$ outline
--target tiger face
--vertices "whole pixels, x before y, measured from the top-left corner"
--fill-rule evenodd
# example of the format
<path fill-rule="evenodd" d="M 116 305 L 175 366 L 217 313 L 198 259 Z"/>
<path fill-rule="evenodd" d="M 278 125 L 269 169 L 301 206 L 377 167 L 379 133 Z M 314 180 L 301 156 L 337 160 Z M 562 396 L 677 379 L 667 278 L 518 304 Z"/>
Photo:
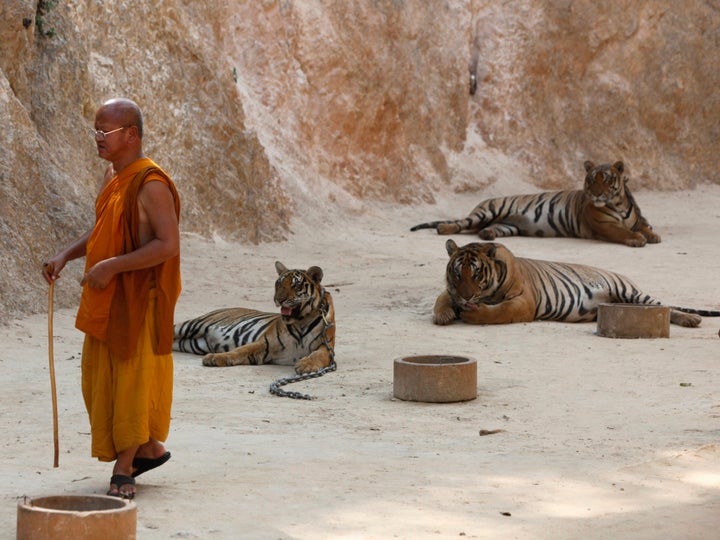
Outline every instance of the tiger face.
<path fill-rule="evenodd" d="M 450 238 L 446 243 L 446 250 L 450 256 L 446 268 L 446 289 L 438 298 L 433 309 L 433 323 L 440 325 L 448 325 L 458 318 L 465 322 L 476 324 L 490 324 L 533 321 L 535 313 L 532 292 L 527 290 L 526 284 L 517 279 L 519 270 L 518 261 L 504 245 L 495 243 L 471 243 L 460 247 Z"/>
<path fill-rule="evenodd" d="M 300 320 L 317 311 L 322 300 L 323 293 L 320 285 L 323 275 L 322 269 L 317 266 L 312 266 L 307 270 L 288 270 L 281 262 L 277 261 L 274 265 L 279 276 L 275 283 L 274 303 L 280 308 L 280 312 L 284 320 L 288 321 L 292 319 Z"/>
<path fill-rule="evenodd" d="M 584 187 L 584 191 L 593 206 L 597 207 L 610 206 L 618 206 L 625 198 L 625 191 L 626 179 L 622 177 L 624 170 L 624 163 L 621 161 L 616 161 L 613 165 L 605 164 L 595 166 L 592 161 L 585 161 L 584 165 L 586 172 Z"/>
<path fill-rule="evenodd" d="M 497 245 L 490 243 L 473 243 L 461 248 L 452 240 L 447 240 L 446 249 L 450 257 L 446 269 L 447 290 L 460 310 L 474 310 L 482 303 L 486 303 L 497 293 L 497 284 L 502 283 L 507 272 L 507 265 L 497 257 Z"/>

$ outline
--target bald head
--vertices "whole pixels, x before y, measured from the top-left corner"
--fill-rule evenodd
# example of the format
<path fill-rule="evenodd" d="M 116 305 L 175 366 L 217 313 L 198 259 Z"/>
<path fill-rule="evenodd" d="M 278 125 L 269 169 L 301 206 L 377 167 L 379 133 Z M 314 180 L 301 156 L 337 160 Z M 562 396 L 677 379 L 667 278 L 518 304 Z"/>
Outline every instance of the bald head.
<path fill-rule="evenodd" d="M 132 100 L 125 98 L 114 98 L 105 102 L 98 110 L 98 114 L 102 113 L 104 117 L 114 120 L 121 126 L 137 126 L 138 138 L 142 139 L 143 131 L 143 120 L 141 111 L 137 104 Z"/>
<path fill-rule="evenodd" d="M 143 121 L 141 112 L 137 104 L 131 100 L 124 98 L 116 98 L 107 101 L 100 106 L 96 113 L 94 127 L 96 131 L 95 140 L 98 152 L 98 156 L 108 161 L 112 162 L 115 173 L 119 173 L 127 166 L 138 159 L 144 157 L 142 146 L 142 139 Z"/>

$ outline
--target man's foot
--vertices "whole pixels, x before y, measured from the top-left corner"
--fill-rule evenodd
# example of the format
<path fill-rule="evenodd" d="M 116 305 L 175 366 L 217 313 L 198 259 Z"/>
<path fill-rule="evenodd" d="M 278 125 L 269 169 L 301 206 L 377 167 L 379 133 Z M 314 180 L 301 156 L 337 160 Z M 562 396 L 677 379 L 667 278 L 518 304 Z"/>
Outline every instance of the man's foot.
<path fill-rule="evenodd" d="M 132 462 L 133 469 L 132 476 L 133 478 L 162 465 L 168 461 L 171 457 L 171 453 L 167 451 L 163 454 L 156 458 L 135 457 Z"/>
<path fill-rule="evenodd" d="M 136 493 L 134 478 L 125 475 L 115 474 L 111 476 L 110 489 L 106 495 L 127 499 L 133 499 Z"/>
<path fill-rule="evenodd" d="M 149 441 L 137 447 L 136 451 L 133 455 L 134 458 L 139 458 L 156 459 L 161 457 L 168 451 L 161 442 L 151 438 Z"/>

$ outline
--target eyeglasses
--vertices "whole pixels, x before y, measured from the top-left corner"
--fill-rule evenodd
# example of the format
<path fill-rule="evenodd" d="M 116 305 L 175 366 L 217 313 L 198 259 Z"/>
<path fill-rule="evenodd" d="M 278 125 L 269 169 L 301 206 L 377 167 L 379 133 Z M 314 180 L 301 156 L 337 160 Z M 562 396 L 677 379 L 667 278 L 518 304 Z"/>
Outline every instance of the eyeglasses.
<path fill-rule="evenodd" d="M 132 126 L 123 126 L 107 132 L 101 130 L 97 130 L 90 128 L 91 133 L 92 133 L 94 138 L 99 141 L 104 141 L 108 135 L 119 131 L 127 128 Z"/>

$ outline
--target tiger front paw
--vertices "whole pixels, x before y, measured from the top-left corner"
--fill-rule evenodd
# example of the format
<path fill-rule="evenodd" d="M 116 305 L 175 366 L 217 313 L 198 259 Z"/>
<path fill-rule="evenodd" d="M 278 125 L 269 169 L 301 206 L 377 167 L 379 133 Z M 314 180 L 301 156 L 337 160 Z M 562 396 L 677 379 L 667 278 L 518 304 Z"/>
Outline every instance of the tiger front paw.
<path fill-rule="evenodd" d="M 437 325 L 446 325 L 450 324 L 455 320 L 456 316 L 455 312 L 451 307 L 446 309 L 436 310 L 433 314 L 433 323 Z"/>
<path fill-rule="evenodd" d="M 319 359 L 305 358 L 298 362 L 295 368 L 295 372 L 298 374 L 303 374 L 310 373 L 318 371 L 326 366 L 324 362 Z"/>
<path fill-rule="evenodd" d="M 646 238 L 640 233 L 636 233 L 635 235 L 626 239 L 625 242 L 626 245 L 632 247 L 644 247 L 647 242 Z"/>
<path fill-rule="evenodd" d="M 661 236 L 653 232 L 648 232 L 650 233 L 645 233 L 645 237 L 648 243 L 652 244 L 656 244 L 661 242 Z"/>
<path fill-rule="evenodd" d="M 494 230 L 490 229 L 482 229 L 478 232 L 478 236 L 482 239 L 487 241 L 491 241 L 496 239 L 496 233 Z"/>
<path fill-rule="evenodd" d="M 227 362 L 226 355 L 219 353 L 210 353 L 203 356 L 202 361 L 202 366 L 215 367 L 223 367 L 228 365 Z"/>
<path fill-rule="evenodd" d="M 325 347 L 321 347 L 305 357 L 304 357 L 297 361 L 295 368 L 295 372 L 298 374 L 304 374 L 318 371 L 330 365 L 332 360 L 330 353 Z"/>

